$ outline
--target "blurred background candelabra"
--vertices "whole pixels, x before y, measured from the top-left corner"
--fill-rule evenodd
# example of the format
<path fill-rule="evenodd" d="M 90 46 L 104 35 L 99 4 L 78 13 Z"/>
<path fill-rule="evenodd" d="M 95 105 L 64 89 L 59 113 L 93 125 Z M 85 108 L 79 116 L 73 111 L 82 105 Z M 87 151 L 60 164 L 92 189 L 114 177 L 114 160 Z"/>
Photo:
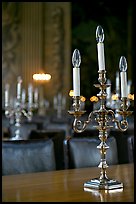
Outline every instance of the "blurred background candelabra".
<path fill-rule="evenodd" d="M 107 87 L 106 90 L 107 97 L 106 98 L 106 107 L 109 108 L 110 108 L 115 111 L 115 118 L 119 120 L 121 120 L 122 116 L 119 114 L 119 110 L 121 105 L 120 88 L 120 83 L 119 72 L 116 72 L 116 85 L 115 90 L 112 94 L 111 90 L 111 86 Z M 131 101 L 134 100 L 134 95 L 131 94 L 131 82 L 132 84 L 131 80 L 128 80 L 127 87 L 126 85 L 127 93 L 127 106 L 129 107 L 131 105 Z M 107 79 L 107 84 L 111 84 L 111 83 L 110 79 Z M 114 124 L 116 129 L 118 128 L 116 124 L 116 123 Z M 126 65 L 127 67 L 127 64 Z"/>
<path fill-rule="evenodd" d="M 19 76 L 18 75 L 17 82 L 17 94 L 16 98 L 13 98 L 9 95 L 11 95 L 10 90 L 10 85 L 8 84 L 5 85 L 5 116 L 10 119 L 10 124 L 15 124 L 16 129 L 15 130 L 15 135 L 10 139 L 14 140 L 18 140 L 21 139 L 20 129 L 21 125 L 21 121 L 22 117 L 23 116 L 27 117 L 28 121 L 31 121 L 33 114 L 33 110 L 38 107 L 38 94 L 36 90 L 34 97 L 35 101 L 34 103 L 33 100 L 33 89 L 32 84 L 29 84 L 28 87 L 28 100 L 26 100 L 26 93 L 25 89 L 22 89 L 22 78 Z"/>
<path fill-rule="evenodd" d="M 57 112 L 57 118 L 61 118 L 63 113 L 63 110 L 65 110 L 66 104 L 66 97 L 64 96 L 60 93 L 59 93 L 55 96 L 54 97 L 53 101 L 54 105 L 54 108 Z"/>
<path fill-rule="evenodd" d="M 98 64 L 99 68 L 98 73 L 98 78 L 99 84 L 94 84 L 95 87 L 100 89 L 100 91 L 97 95 L 99 99 L 100 103 L 98 109 L 93 110 L 89 115 L 87 120 L 82 121 L 80 118 L 86 111 L 81 109 L 80 83 L 80 70 L 81 58 L 79 50 L 77 49 L 74 50 L 72 58 L 73 67 L 73 88 L 74 92 L 73 97 L 73 109 L 67 112 L 75 117 L 73 124 L 73 128 L 75 132 L 80 133 L 84 131 L 90 122 L 96 121 L 98 125 L 94 126 L 99 130 L 99 138 L 101 142 L 97 147 L 100 151 L 101 156 L 101 160 L 98 166 L 100 169 L 100 177 L 91 179 L 91 180 L 84 183 L 84 190 L 89 189 L 108 189 L 106 190 L 114 189 L 123 188 L 123 183 L 114 179 L 109 179 L 106 173 L 106 168 L 107 170 L 108 165 L 106 161 L 106 152 L 109 147 L 106 142 L 108 135 L 108 130 L 113 127 L 113 124 L 116 124 L 117 128 L 121 131 L 126 131 L 128 127 L 127 116 L 131 115 L 133 111 L 128 111 L 129 105 L 128 93 L 127 72 L 127 62 L 125 57 L 121 56 L 119 64 L 120 73 L 119 75 L 119 71 L 116 76 L 116 97 L 115 103 L 111 103 L 111 84 L 109 78 L 107 81 L 106 76 L 105 64 L 104 53 L 104 32 L 102 27 L 98 26 L 96 30 L 97 49 L 98 53 Z M 121 86 L 121 98 L 119 91 L 119 83 Z M 120 74 L 120 80 L 118 79 Z"/>

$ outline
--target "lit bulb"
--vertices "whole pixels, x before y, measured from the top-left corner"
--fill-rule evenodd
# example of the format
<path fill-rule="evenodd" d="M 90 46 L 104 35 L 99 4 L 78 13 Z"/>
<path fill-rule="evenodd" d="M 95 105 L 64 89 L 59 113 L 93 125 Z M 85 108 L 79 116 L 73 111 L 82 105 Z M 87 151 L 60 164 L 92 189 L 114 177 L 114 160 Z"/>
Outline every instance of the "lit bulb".
<path fill-rule="evenodd" d="M 98 43 L 101 42 L 105 41 L 104 40 L 104 31 L 102 27 L 101 26 L 97 26 L 96 33 L 96 39 Z"/>
<path fill-rule="evenodd" d="M 72 63 L 74 67 L 79 67 L 81 63 L 81 57 L 80 53 L 78 49 L 75 49 L 73 53 L 72 59 Z"/>
<path fill-rule="evenodd" d="M 121 56 L 119 63 L 120 74 L 121 82 L 121 97 L 123 98 L 128 96 L 127 81 L 127 72 L 126 74 L 127 66 L 127 62 L 125 57 L 123 56 Z"/>
<path fill-rule="evenodd" d="M 127 62 L 125 57 L 123 56 L 121 56 L 119 63 L 119 67 L 121 72 L 125 72 L 127 69 Z"/>
<path fill-rule="evenodd" d="M 17 81 L 18 81 L 17 86 L 17 99 L 20 100 L 21 96 L 21 86 L 22 80 L 21 76 L 18 76 Z"/>

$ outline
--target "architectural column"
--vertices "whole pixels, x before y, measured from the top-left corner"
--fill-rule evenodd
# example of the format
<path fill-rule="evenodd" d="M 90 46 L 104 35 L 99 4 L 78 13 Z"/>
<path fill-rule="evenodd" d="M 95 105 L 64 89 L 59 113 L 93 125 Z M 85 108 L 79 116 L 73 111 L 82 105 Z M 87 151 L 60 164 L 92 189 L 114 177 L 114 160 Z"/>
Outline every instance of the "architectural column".
<path fill-rule="evenodd" d="M 21 60 L 22 60 L 21 64 L 22 68 L 21 69 L 23 81 L 24 86 L 27 87 L 29 83 L 33 83 L 33 79 L 32 77 L 34 73 L 37 73 L 41 71 L 43 67 L 43 11 L 42 2 L 23 2 L 22 5 L 22 15 L 21 36 L 22 40 L 21 53 Z"/>
<path fill-rule="evenodd" d="M 66 96 L 67 98 L 70 89 L 71 81 L 72 66 L 71 61 L 71 3 L 69 2 L 46 2 L 45 5 L 45 36 L 44 34 L 45 40 L 44 49 L 45 69 L 46 73 L 51 73 L 52 77 L 51 81 L 45 85 L 45 91 L 48 98 L 51 100 L 53 99 L 53 96 L 60 92 Z M 52 91 L 48 92 L 46 90 L 50 90 Z"/>

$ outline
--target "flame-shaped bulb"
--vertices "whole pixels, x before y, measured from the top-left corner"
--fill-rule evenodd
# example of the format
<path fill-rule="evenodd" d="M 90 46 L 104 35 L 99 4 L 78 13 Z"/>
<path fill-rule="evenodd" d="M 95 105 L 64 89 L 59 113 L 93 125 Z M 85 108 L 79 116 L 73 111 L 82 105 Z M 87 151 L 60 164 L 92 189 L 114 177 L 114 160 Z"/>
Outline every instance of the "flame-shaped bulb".
<path fill-rule="evenodd" d="M 123 56 L 121 56 L 119 63 L 120 74 L 121 82 L 121 97 L 123 98 L 128 96 L 127 81 L 127 72 L 126 74 L 127 66 L 127 62 L 125 57 Z"/>
<path fill-rule="evenodd" d="M 80 53 L 78 49 L 75 49 L 73 53 L 72 59 L 72 63 L 74 67 L 79 67 L 81 63 L 81 57 Z"/>
<path fill-rule="evenodd" d="M 105 41 L 104 40 L 104 32 L 103 28 L 99 25 L 98 27 L 97 25 L 96 34 L 96 39 L 98 43 L 101 42 Z"/>
<path fill-rule="evenodd" d="M 127 62 L 125 57 L 123 56 L 121 56 L 119 63 L 119 68 L 121 72 L 125 72 L 127 69 Z"/>

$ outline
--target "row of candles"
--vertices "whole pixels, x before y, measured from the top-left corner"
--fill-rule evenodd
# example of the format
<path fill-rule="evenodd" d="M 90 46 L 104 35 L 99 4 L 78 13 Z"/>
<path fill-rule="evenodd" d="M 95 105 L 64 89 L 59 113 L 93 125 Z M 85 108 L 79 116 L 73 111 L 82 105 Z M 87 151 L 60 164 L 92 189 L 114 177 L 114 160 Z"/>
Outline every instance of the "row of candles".
<path fill-rule="evenodd" d="M 80 53 L 78 49 L 75 49 L 73 53 L 72 59 L 73 67 L 73 84 L 74 96 L 80 96 L 80 71 L 81 57 Z M 104 42 L 104 37 L 103 33 L 104 33 L 103 29 L 100 27 L 102 26 L 98 26 L 96 32 L 97 47 L 98 55 L 98 63 L 99 71 L 105 71 L 105 66 L 104 49 L 104 45 L 103 40 Z M 121 56 L 119 63 L 120 74 L 121 86 L 121 97 L 126 97 L 127 99 L 128 94 L 128 90 L 127 85 L 128 87 L 127 80 L 127 72 L 126 74 L 127 68 L 127 62 L 125 57 L 123 56 Z M 119 81 L 117 77 L 118 82 L 117 83 L 119 86 Z"/>
<path fill-rule="evenodd" d="M 28 121 L 31 121 L 33 116 L 33 112 L 36 108 L 38 110 L 38 114 L 41 115 L 45 115 L 45 112 L 46 110 L 49 106 L 49 102 L 43 98 L 39 97 L 39 95 L 38 88 L 33 89 L 33 88 L 32 84 L 29 84 L 28 87 L 28 103 L 26 100 L 26 93 L 25 89 L 22 89 L 22 78 L 19 76 L 17 79 L 17 88 L 16 92 L 17 92 L 16 98 L 11 98 L 9 92 L 10 88 L 9 84 L 6 84 L 5 87 L 5 116 L 10 119 L 10 124 L 14 124 L 15 126 L 15 133 L 11 140 L 18 140 L 22 139 L 21 130 L 21 124 L 22 116 L 23 116 L 27 117 Z M 66 100 L 64 96 L 60 93 L 58 95 L 54 97 L 54 109 L 58 110 L 57 111 L 57 117 L 60 118 L 61 118 L 62 114 L 62 110 L 66 109 L 65 108 Z M 11 99 L 13 99 L 12 102 L 11 104 Z"/>
<path fill-rule="evenodd" d="M 18 100 L 23 104 L 21 105 L 25 104 L 26 98 L 26 90 L 24 89 L 22 89 L 22 78 L 19 76 L 17 79 L 17 100 Z M 10 104 L 9 105 L 10 101 L 10 94 L 9 96 L 10 90 L 10 86 L 11 85 L 7 84 L 5 86 L 5 107 L 8 107 Z M 33 88 L 32 84 L 29 84 L 28 87 L 28 105 L 31 106 L 32 106 L 33 102 Z M 38 102 L 38 88 L 35 88 L 34 93 L 34 103 L 37 104 Z"/>
<path fill-rule="evenodd" d="M 27 108 L 26 105 L 26 90 L 24 89 L 22 89 L 22 78 L 19 76 L 17 79 L 17 92 L 16 100 L 10 97 L 10 85 L 8 84 L 5 85 L 5 108 L 10 107 L 15 107 L 16 105 L 16 101 L 17 100 L 19 100 L 21 104 L 22 108 Z M 39 95 L 39 91 L 37 87 L 34 89 L 31 83 L 30 85 L 29 83 L 28 88 L 28 107 L 39 108 L 41 106 L 45 106 L 47 109 L 49 106 L 49 101 L 40 99 Z M 55 111 L 56 109 L 59 116 L 60 118 L 62 110 L 64 110 L 66 106 L 66 98 L 62 93 L 58 93 L 58 94 L 54 96 L 53 100 L 53 104 Z"/>

